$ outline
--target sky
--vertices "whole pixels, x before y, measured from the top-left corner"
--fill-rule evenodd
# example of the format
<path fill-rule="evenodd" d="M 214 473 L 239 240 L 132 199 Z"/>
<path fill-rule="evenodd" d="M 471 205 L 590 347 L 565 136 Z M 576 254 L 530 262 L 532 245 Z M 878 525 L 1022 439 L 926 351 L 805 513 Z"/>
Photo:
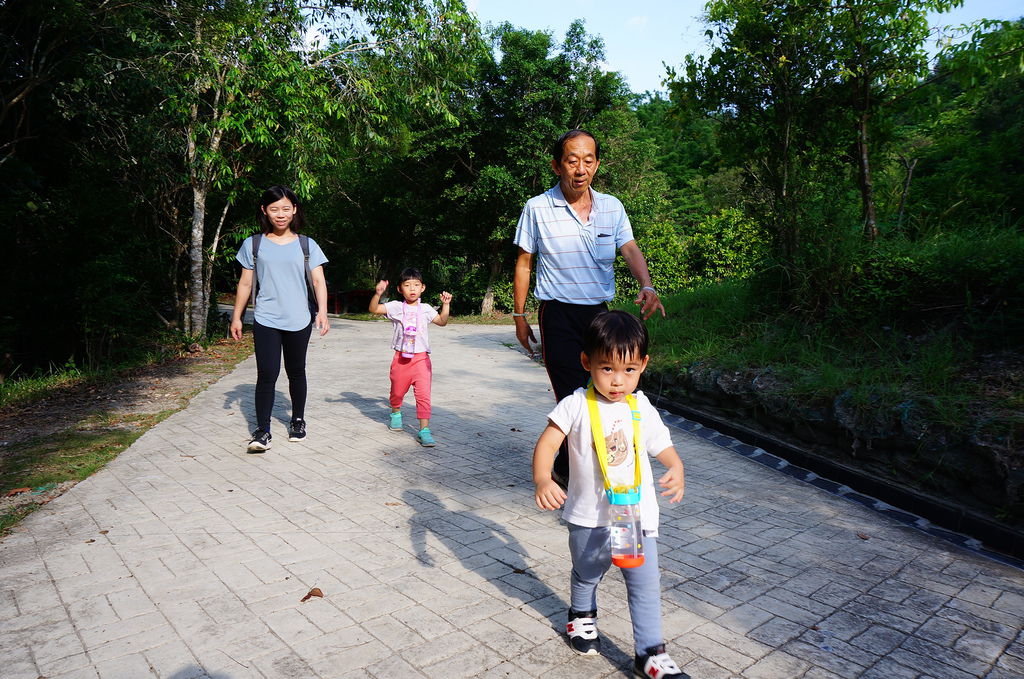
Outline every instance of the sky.
<path fill-rule="evenodd" d="M 572 20 L 584 19 L 587 33 L 601 36 L 605 42 L 605 70 L 617 71 L 624 76 L 633 92 L 665 90 L 660 82 L 666 77 L 663 62 L 676 66 L 682 64 L 685 54 L 706 53 L 705 28 L 699 19 L 706 0 L 540 0 L 466 0 L 467 7 L 484 23 L 490 22 L 496 24 L 507 21 L 518 27 L 552 32 L 559 43 Z M 1019 0 L 965 0 L 962 7 L 947 13 L 932 15 L 931 25 L 959 25 L 979 19 L 1016 19 L 1024 15 L 1024 4 Z"/>

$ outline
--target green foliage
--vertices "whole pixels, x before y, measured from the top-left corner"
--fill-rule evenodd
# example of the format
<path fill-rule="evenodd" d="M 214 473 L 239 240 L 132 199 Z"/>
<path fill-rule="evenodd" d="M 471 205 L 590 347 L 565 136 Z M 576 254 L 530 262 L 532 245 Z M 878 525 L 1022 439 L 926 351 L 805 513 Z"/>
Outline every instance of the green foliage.
<path fill-rule="evenodd" d="M 701 284 L 728 278 L 747 279 L 760 269 L 770 250 L 770 241 L 759 225 L 737 208 L 722 210 L 704 220 L 685 240 L 683 260 L 686 282 L 690 284 Z"/>
<path fill-rule="evenodd" d="M 993 350 L 985 324 L 949 324 L 949 317 L 929 308 L 868 319 L 811 319 L 763 307 L 761 294 L 751 281 L 730 280 L 681 292 L 664 299 L 669 317 L 648 322 L 652 340 L 652 369 L 668 375 L 680 370 L 709 371 L 714 375 L 734 375 L 749 383 L 753 378 L 796 414 L 803 408 L 842 402 L 857 410 L 864 421 L 891 421 L 895 415 L 912 408 L 915 418 L 964 431 L 976 426 L 990 433 L 1012 425 L 1012 413 L 1020 406 L 1011 396 L 988 402 L 987 422 L 972 422 L 984 386 L 963 377 L 981 353 Z M 1018 318 L 1016 329 L 1002 328 L 999 335 L 1024 329 Z"/>
<path fill-rule="evenodd" d="M 336 242 L 329 244 L 329 275 L 337 288 L 368 287 L 375 277 L 391 278 L 402 268 L 414 263 L 431 270 L 432 287 L 442 286 L 454 293 L 456 311 L 501 309 L 511 276 L 512 235 L 524 202 L 554 184 L 549 152 L 551 143 L 566 129 L 583 124 L 611 139 L 607 159 L 622 158 L 622 174 L 635 179 L 628 119 L 602 116 L 602 112 L 625 107 L 626 94 L 620 77 L 600 71 L 603 44 L 585 32 L 581 21 L 570 26 L 561 45 L 549 33 L 522 30 L 505 23 L 489 30 L 490 49 L 475 52 L 460 95 L 451 97 L 450 106 L 460 122 L 458 129 L 425 115 L 407 119 L 408 143 L 398 148 L 387 148 L 348 167 L 330 169 L 339 178 L 336 189 L 349 199 L 343 206 L 327 191 L 315 199 L 335 202 L 329 219 Z M 623 199 L 635 201 L 638 211 L 665 199 L 645 186 Z M 371 274 L 361 279 L 350 274 L 369 270 Z"/>
<path fill-rule="evenodd" d="M 859 328 L 870 325 L 906 328 L 918 333 L 940 328 L 950 328 L 956 338 L 981 348 L 1012 348 L 1024 332 L 1024 317 L 1019 300 L 1024 299 L 1024 233 L 997 227 L 980 227 L 975 229 L 937 233 L 920 240 L 899 239 L 885 240 L 872 245 L 864 243 L 851 230 L 844 239 L 836 239 L 833 248 L 817 250 L 818 261 L 783 269 L 779 266 L 762 271 L 752 280 L 758 296 L 772 313 L 798 311 L 802 317 L 836 328 Z M 785 296 L 773 297 L 773 292 L 785 290 Z"/>
<path fill-rule="evenodd" d="M 641 228 L 634 228 L 635 241 L 647 260 L 653 286 L 662 294 L 670 293 L 685 288 L 689 282 L 686 277 L 685 251 L 682 239 L 673 225 L 667 222 L 655 221 Z M 616 295 L 619 302 L 632 301 L 639 292 L 638 283 L 633 277 L 625 261 L 620 256 L 615 263 Z"/>
<path fill-rule="evenodd" d="M 53 366 L 45 372 L 38 372 L 35 376 L 21 375 L 16 371 L 8 376 L 0 383 L 0 407 L 15 406 L 33 402 L 57 389 L 73 386 L 82 380 L 83 372 L 70 360 L 62 367 Z"/>
<path fill-rule="evenodd" d="M 988 53 L 986 70 L 965 66 L 968 54 L 980 58 L 981 48 L 942 59 L 937 68 L 931 85 L 900 103 L 900 115 L 906 123 L 901 129 L 901 147 L 897 152 L 901 162 L 895 170 L 901 189 L 906 177 L 905 162 L 915 161 L 915 170 L 906 201 L 907 218 L 900 224 L 910 235 L 931 230 L 1003 220 L 1008 224 L 1019 224 L 1024 212 L 1024 72 L 1004 67 L 999 69 L 999 62 L 1024 53 L 1024 23 L 1000 28 L 993 49 L 1006 49 L 1009 53 L 1001 59 L 995 54 Z"/>
<path fill-rule="evenodd" d="M 16 0 L 0 4 L 0 30 L 5 40 L 0 79 L 6 101 L 18 101 L 0 116 L 0 184 L 10 189 L 15 257 L 0 275 L 6 294 L 0 305 L 0 373 L 27 372 L 69 359 L 86 368 L 124 360 L 162 328 L 198 329 L 209 318 L 204 293 L 230 290 L 238 277 L 232 254 L 252 229 L 253 198 L 263 186 L 281 182 L 299 188 L 314 236 L 327 251 L 330 290 L 363 289 L 411 264 L 425 269 L 431 290 L 451 290 L 459 314 L 482 308 L 509 310 L 513 229 L 524 201 L 554 184 L 547 147 L 564 130 L 581 125 L 601 138 L 604 153 L 595 186 L 623 200 L 657 288 L 664 293 L 696 286 L 711 296 L 712 281 L 750 280 L 748 306 L 838 328 L 888 321 L 926 327 L 940 320 L 953 327 L 951 344 L 1008 345 L 1005 333 L 1020 327 L 1019 226 L 1024 197 L 1024 106 L 1019 23 L 983 23 L 967 42 L 948 48 L 930 76 L 920 48 L 926 10 L 957 4 L 943 0 L 856 2 L 824 8 L 791 1 L 715 0 L 706 11 L 715 50 L 672 73 L 672 98 L 630 95 L 616 74 L 604 72 L 602 40 L 574 21 L 563 40 L 505 24 L 482 31 L 457 0 L 268 2 L 91 3 L 67 0 L 48 6 Z M 872 165 L 882 239 L 873 247 L 860 242 L 862 202 L 854 121 L 870 113 Z M 637 287 L 621 259 L 615 267 L 620 300 L 629 303 Z M 61 308 L 62 323 L 39 329 L 38 309 Z M 319 45 L 296 46 L 314 24 L 325 38 Z M 34 61 L 33 47 L 60 58 Z"/>

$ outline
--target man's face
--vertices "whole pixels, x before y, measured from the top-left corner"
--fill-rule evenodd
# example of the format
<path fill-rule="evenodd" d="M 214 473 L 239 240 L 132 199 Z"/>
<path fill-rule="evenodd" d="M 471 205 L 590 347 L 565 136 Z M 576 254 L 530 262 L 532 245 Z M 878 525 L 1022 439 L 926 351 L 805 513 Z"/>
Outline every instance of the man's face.
<path fill-rule="evenodd" d="M 593 139 L 586 135 L 579 135 L 565 142 L 563 146 L 563 154 L 560 162 L 552 161 L 552 168 L 559 177 L 563 194 L 567 197 L 576 197 L 581 195 L 589 189 L 600 163 L 596 155 L 596 145 Z"/>

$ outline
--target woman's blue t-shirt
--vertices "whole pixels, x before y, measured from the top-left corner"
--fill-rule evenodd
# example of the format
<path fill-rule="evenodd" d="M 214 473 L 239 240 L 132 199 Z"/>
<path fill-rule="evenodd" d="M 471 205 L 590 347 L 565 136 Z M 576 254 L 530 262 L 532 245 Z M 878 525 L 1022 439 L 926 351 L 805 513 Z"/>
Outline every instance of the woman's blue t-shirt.
<path fill-rule="evenodd" d="M 256 275 L 259 281 L 254 318 L 262 326 L 291 331 L 304 329 L 311 322 L 302 249 L 298 238 L 284 245 L 278 244 L 264 237 L 260 245 Z M 253 269 L 252 236 L 243 242 L 236 256 L 237 261 L 246 269 Z M 321 248 L 311 237 L 309 243 L 309 266 L 312 270 L 328 261 Z"/>

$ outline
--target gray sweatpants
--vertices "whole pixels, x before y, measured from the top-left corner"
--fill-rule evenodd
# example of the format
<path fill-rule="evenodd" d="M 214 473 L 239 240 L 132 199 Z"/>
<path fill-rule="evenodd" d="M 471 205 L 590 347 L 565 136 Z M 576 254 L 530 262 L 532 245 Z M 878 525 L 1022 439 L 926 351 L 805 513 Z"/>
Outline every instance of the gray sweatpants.
<path fill-rule="evenodd" d="M 643 539 L 644 563 L 638 567 L 621 569 L 626 585 L 636 653 L 642 654 L 650 647 L 663 643 L 660 602 L 660 576 L 656 538 L 645 535 Z M 569 523 L 569 548 L 573 567 L 571 575 L 571 609 L 582 612 L 597 610 L 597 587 L 611 564 L 610 531 L 608 527 L 590 528 Z"/>

